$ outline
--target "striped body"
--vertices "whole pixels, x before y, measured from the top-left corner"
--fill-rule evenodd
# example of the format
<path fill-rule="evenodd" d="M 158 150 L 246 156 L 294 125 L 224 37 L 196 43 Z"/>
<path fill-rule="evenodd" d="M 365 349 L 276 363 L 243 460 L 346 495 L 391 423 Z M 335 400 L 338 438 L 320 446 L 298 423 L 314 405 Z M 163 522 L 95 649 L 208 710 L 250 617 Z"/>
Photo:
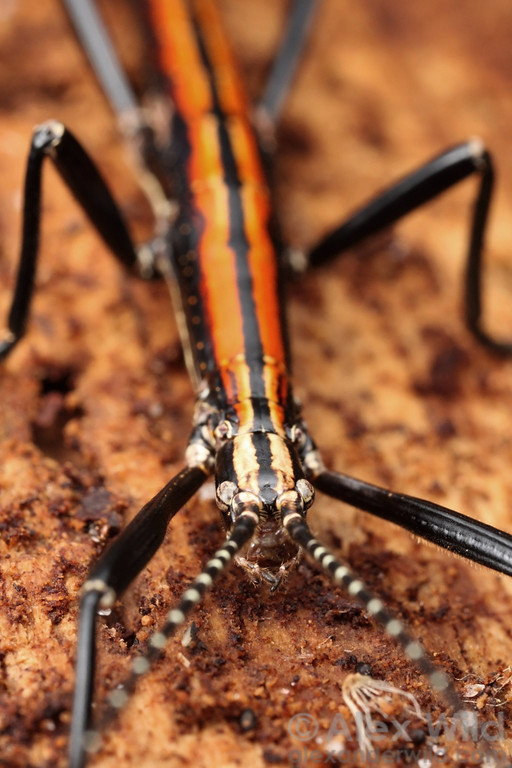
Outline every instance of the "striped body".
<path fill-rule="evenodd" d="M 173 269 L 179 289 L 178 300 L 187 359 L 198 393 L 200 405 L 187 459 L 193 463 L 198 442 L 214 453 L 218 501 L 229 527 L 233 521 L 233 497 L 241 491 L 257 509 L 261 522 L 246 558 L 238 559 L 252 571 L 262 568 L 267 578 L 272 569 L 282 572 L 297 555 L 297 548 L 282 529 L 279 502 L 283 495 L 300 487 L 309 504 L 313 496 L 292 440 L 298 416 L 288 377 L 288 355 L 282 310 L 278 257 L 272 234 L 270 201 L 256 140 L 248 119 L 247 104 L 212 0 L 149 0 L 151 25 L 158 53 L 159 66 L 168 83 L 174 110 L 172 128 L 172 181 L 180 207 L 173 233 L 172 249 Z"/>
<path fill-rule="evenodd" d="M 247 107 L 242 88 L 221 30 L 215 7 L 209 0 L 198 0 L 192 3 L 193 17 L 182 0 L 153 0 L 150 4 L 153 28 L 159 50 L 159 64 L 170 83 L 170 95 L 175 108 L 173 120 L 173 147 L 177 161 L 174 166 L 175 186 L 180 203 L 180 215 L 175 227 L 174 270 L 179 284 L 196 384 L 207 380 L 217 408 L 230 412 L 239 432 L 269 431 L 284 435 L 284 426 L 290 394 L 287 373 L 287 356 L 280 307 L 276 251 L 270 233 L 270 201 L 255 139 L 247 118 Z"/>

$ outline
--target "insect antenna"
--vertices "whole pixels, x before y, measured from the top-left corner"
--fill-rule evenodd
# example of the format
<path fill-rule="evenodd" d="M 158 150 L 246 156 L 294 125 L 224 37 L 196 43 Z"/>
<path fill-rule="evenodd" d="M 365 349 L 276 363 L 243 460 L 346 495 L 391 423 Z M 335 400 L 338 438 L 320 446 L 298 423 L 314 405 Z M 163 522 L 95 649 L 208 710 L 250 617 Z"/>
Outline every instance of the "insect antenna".
<path fill-rule="evenodd" d="M 335 584 L 345 588 L 350 595 L 360 601 L 367 612 L 383 627 L 387 634 L 401 645 L 407 658 L 417 665 L 428 681 L 433 691 L 439 694 L 449 707 L 453 708 L 454 713 L 462 710 L 464 705 L 448 677 L 444 672 L 431 662 L 421 644 L 409 635 L 403 623 L 383 604 L 382 600 L 373 594 L 366 586 L 362 580 L 313 536 L 303 516 L 292 505 L 283 505 L 281 510 L 283 525 L 292 539 L 302 548 L 309 557 L 321 566 Z M 473 716 L 471 712 L 465 711 L 464 715 Z"/>
<path fill-rule="evenodd" d="M 107 706 L 96 728 L 85 732 L 79 736 L 80 743 L 71 745 L 71 755 L 70 768 L 78 768 L 84 764 L 86 753 L 94 753 L 101 747 L 101 733 L 117 716 L 119 712 L 126 704 L 140 677 L 148 672 L 154 663 L 159 659 L 168 640 L 185 621 L 191 612 L 202 600 L 215 581 L 231 562 L 236 554 L 251 538 L 259 521 L 259 514 L 252 508 L 246 508 L 241 511 L 222 547 L 217 550 L 201 572 L 183 594 L 177 607 L 169 611 L 166 621 L 162 628 L 151 636 L 146 652 L 133 660 L 131 672 L 125 681 L 110 694 Z"/>

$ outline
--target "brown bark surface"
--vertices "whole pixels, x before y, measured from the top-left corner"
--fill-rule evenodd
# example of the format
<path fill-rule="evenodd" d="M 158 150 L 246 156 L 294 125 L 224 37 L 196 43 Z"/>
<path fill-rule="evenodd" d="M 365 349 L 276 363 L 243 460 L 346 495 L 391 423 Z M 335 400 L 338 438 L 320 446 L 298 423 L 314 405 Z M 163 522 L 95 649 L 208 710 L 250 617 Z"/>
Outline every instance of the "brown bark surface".
<path fill-rule="evenodd" d="M 194 401 L 165 287 L 129 279 L 107 253 L 51 168 L 45 173 L 42 253 L 28 334 L 0 371 L 1 580 L 0 585 L 0 766 L 64 767 L 74 664 L 78 591 L 105 542 L 181 467 Z M 288 303 L 296 392 L 303 401 L 305 417 L 329 467 L 381 485 L 432 500 L 512 531 L 512 362 L 492 356 L 472 339 L 462 321 L 461 290 L 468 217 L 476 186 L 469 180 L 379 239 L 357 249 L 290 287 Z M 499 170 L 499 182 L 488 240 L 486 280 L 489 327 L 512 337 L 512 99 L 512 10 L 509 0 L 464 3 L 325 0 L 320 6 L 308 48 L 282 120 L 276 163 L 276 203 L 285 241 L 307 247 L 375 191 L 453 143 L 478 135 L 493 150 Z M 304 562 L 275 595 L 253 585 L 234 567 L 195 614 L 197 642 L 184 648 L 180 636 L 169 645 L 165 659 L 144 681 L 93 763 L 97 767 L 289 765 L 291 749 L 328 749 L 327 734 L 335 712 L 349 718 L 340 687 L 357 663 L 370 663 L 375 676 L 414 693 L 425 711 L 440 711 L 422 677 L 354 602 Z M 314 533 L 346 559 L 406 622 L 480 710 L 482 722 L 502 715 L 509 720 L 512 582 L 417 541 L 397 528 L 320 496 L 309 514 Z M 151 220 L 110 113 L 56 0 L 0 2 L 0 309 L 5 312 L 11 294 L 19 240 L 22 177 L 32 126 L 52 116 L 67 124 L 96 158 L 140 241 L 151 232 Z M 224 536 L 209 486 L 174 520 L 164 546 L 106 622 L 99 623 L 98 703 L 123 679 L 130 661 Z M 283 26 L 287 4 L 273 0 L 221 0 L 221 8 L 252 97 L 259 92 Z M 126 10 L 118 2 L 105 4 L 127 67 L 136 77 L 140 47 Z M 319 721 L 317 741 L 292 742 L 287 724 L 299 712 Z M 256 726 L 246 730 L 240 714 L 250 707 Z M 446 743 L 451 762 L 457 764 L 455 742 Z"/>

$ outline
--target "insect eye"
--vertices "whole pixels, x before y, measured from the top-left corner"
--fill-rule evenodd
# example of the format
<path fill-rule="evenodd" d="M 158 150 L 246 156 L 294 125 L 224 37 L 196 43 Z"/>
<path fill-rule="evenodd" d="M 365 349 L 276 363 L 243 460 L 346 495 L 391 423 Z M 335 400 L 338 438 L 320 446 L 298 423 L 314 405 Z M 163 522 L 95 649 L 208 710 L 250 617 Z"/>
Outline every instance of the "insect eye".
<path fill-rule="evenodd" d="M 314 497 L 314 489 L 312 485 L 305 479 L 301 478 L 296 482 L 296 488 L 303 500 L 305 509 L 306 509 L 312 504 Z"/>
<path fill-rule="evenodd" d="M 223 442 L 232 438 L 234 433 L 232 423 L 226 420 L 224 420 L 215 428 L 214 435 L 218 442 Z"/>
<path fill-rule="evenodd" d="M 305 441 L 305 434 L 303 429 L 299 425 L 295 424 L 291 427 L 290 434 L 290 438 L 293 443 L 296 447 L 300 448 L 304 445 Z"/>
<path fill-rule="evenodd" d="M 217 502 L 219 507 L 224 511 L 228 510 L 234 495 L 237 489 L 236 485 L 230 481 L 224 481 L 217 487 L 216 494 Z"/>

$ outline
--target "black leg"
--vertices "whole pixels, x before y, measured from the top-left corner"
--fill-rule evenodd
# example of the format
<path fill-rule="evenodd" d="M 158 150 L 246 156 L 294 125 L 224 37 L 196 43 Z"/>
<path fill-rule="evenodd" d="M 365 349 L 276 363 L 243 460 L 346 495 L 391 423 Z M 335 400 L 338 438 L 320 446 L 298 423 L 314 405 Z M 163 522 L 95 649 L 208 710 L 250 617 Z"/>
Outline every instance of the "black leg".
<path fill-rule="evenodd" d="M 36 128 L 33 136 L 28 160 L 25 180 L 21 252 L 15 290 L 7 322 L 8 332 L 0 344 L 0 359 L 7 355 L 24 334 L 33 292 L 38 253 L 41 206 L 41 183 L 43 163 L 46 157 L 50 157 L 61 176 L 107 245 L 118 260 L 127 267 L 134 268 L 138 263 L 138 257 L 119 209 L 95 165 L 74 137 L 61 123 L 50 121 Z"/>
<path fill-rule="evenodd" d="M 273 62 L 262 97 L 256 109 L 256 126 L 261 135 L 263 145 L 269 145 L 268 132 L 272 134 L 279 119 L 282 107 L 292 82 L 303 50 L 316 8 L 318 4 L 317 0 L 294 0 L 282 42 Z"/>
<path fill-rule="evenodd" d="M 506 354 L 512 353 L 512 343 L 494 339 L 488 335 L 482 326 L 482 260 L 483 244 L 494 179 L 494 174 L 491 156 L 479 141 L 470 141 L 450 149 L 390 187 L 354 213 L 351 217 L 330 233 L 312 249 L 305 261 L 314 267 L 328 261 L 344 250 L 383 229 L 447 190 L 472 174 L 479 174 L 481 181 L 473 212 L 465 276 L 466 318 L 469 329 L 483 344 L 495 351 Z"/>
<path fill-rule="evenodd" d="M 64 4 L 70 16 L 76 33 L 89 58 L 90 62 L 103 89 L 118 118 L 121 128 L 125 130 L 135 130 L 138 126 L 139 122 L 137 101 L 126 76 L 121 67 L 116 53 L 113 47 L 94 2 L 86 0 L 64 0 Z"/>
<path fill-rule="evenodd" d="M 415 497 L 394 493 L 371 484 L 338 473 L 322 470 L 315 474 L 312 481 L 316 488 L 327 495 L 394 523 L 416 535 L 432 542 L 450 551 L 507 575 L 512 575 L 512 536 L 493 527 L 441 506 Z"/>
<path fill-rule="evenodd" d="M 117 118 L 118 126 L 138 160 L 134 167 L 140 186 L 144 190 L 155 217 L 158 236 L 165 236 L 168 230 L 171 211 L 170 200 L 174 196 L 168 176 L 164 170 L 169 148 L 161 146 L 161 142 L 155 140 L 154 130 L 148 118 L 148 110 L 141 108 L 120 61 L 109 34 L 94 0 L 63 0 L 76 34 L 100 85 Z M 159 242 L 153 242 L 145 252 L 140 251 L 142 277 L 154 277 L 157 257 L 161 251 Z M 141 7 L 140 24 L 144 27 L 148 21 Z"/>
<path fill-rule="evenodd" d="M 170 520 L 199 488 L 207 478 L 207 471 L 199 467 L 185 468 L 167 484 L 155 497 L 144 506 L 132 521 L 94 565 L 84 586 L 81 598 L 75 686 L 70 746 L 70 765 L 74 768 L 81 768 L 85 761 L 84 749 L 92 747 L 87 741 L 90 729 L 95 665 L 95 619 L 98 606 L 109 607 L 114 603 L 120 593 L 124 591 L 156 552 L 163 540 Z"/>

